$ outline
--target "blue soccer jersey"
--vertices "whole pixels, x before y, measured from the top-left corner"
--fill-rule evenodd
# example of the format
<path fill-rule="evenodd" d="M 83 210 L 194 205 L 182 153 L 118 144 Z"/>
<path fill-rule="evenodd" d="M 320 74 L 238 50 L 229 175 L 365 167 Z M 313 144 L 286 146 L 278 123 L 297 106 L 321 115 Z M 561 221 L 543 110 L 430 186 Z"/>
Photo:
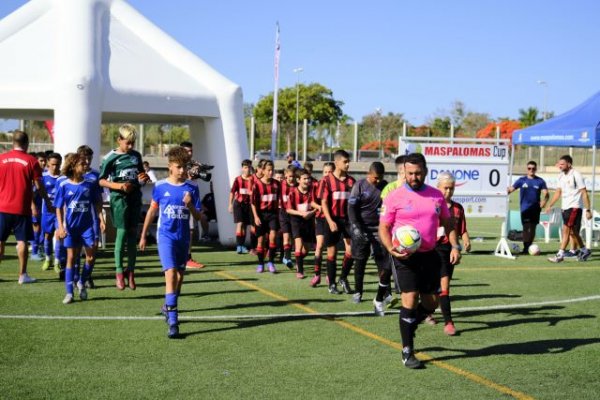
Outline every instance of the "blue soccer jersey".
<path fill-rule="evenodd" d="M 44 199 L 42 205 L 42 232 L 50 234 L 55 231 L 56 227 L 56 213 L 48 211 L 48 205 Z M 59 177 L 58 175 L 54 176 L 49 174 L 48 172 L 44 172 L 42 176 L 42 182 L 44 186 L 49 198 L 53 205 L 55 196 L 58 186 L 57 182 Z"/>
<path fill-rule="evenodd" d="M 78 183 L 74 183 L 67 179 L 60 181 L 55 197 L 54 202 L 55 207 L 60 208 L 64 207 L 65 211 L 64 216 L 64 220 L 65 228 L 70 235 L 76 234 L 84 231 L 88 229 L 93 229 L 94 217 L 94 209 L 97 202 L 101 199 L 99 190 L 95 184 L 89 180 L 84 180 Z"/>
<path fill-rule="evenodd" d="M 530 178 L 527 176 L 523 176 L 518 179 L 513 186 L 516 189 L 520 189 L 520 203 L 521 213 L 533 208 L 539 208 L 541 191 L 547 189 L 546 183 L 542 178 L 535 176 L 534 178 Z"/>
<path fill-rule="evenodd" d="M 178 185 L 170 183 L 165 179 L 157 182 L 153 190 L 152 198 L 153 206 L 158 206 L 159 210 L 158 227 L 158 240 L 164 237 L 174 241 L 179 241 L 189 243 L 190 237 L 189 219 L 192 218 L 190 211 L 183 203 L 183 199 L 186 193 L 189 193 L 192 199 L 192 203 L 196 209 L 201 210 L 201 205 L 198 187 L 187 181 Z"/>

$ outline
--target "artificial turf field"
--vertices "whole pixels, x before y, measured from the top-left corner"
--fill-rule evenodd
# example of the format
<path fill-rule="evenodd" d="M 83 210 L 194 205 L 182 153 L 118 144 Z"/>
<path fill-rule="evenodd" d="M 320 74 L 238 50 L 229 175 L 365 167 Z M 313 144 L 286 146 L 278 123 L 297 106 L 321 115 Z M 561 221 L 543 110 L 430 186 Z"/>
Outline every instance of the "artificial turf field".
<path fill-rule="evenodd" d="M 371 315 L 377 279 L 374 265 L 369 263 L 363 304 L 351 304 L 349 295 L 329 295 L 324 284 L 315 290 L 282 266 L 278 275 L 255 273 L 255 258 L 215 246 L 196 246 L 195 258 L 208 266 L 188 273 L 179 302 L 182 339 L 168 340 L 165 322 L 158 312 L 164 298 L 163 280 L 155 247 L 138 256 L 138 290 L 115 290 L 110 248 L 102 252 L 94 274 L 97 288 L 89 291 L 89 299 L 63 306 L 64 286 L 51 271 L 41 272 L 39 262 L 29 262 L 29 274 L 39 279 L 35 284 L 20 286 L 16 283 L 17 267 L 13 243 L 7 243 L 7 256 L 0 265 L 0 399 L 139 399 L 226 398 L 463 399 L 533 398 L 538 399 L 597 399 L 600 392 L 600 325 L 599 256 L 595 253 L 588 262 L 548 263 L 545 258 L 556 250 L 557 242 L 541 245 L 543 256 L 521 256 L 515 261 L 491 256 L 496 244 L 497 220 L 469 220 L 471 236 L 483 238 L 456 268 L 451 290 L 454 319 L 459 334 L 453 338 L 443 334 L 442 325 L 420 325 L 415 342 L 418 357 L 427 362 L 424 370 L 408 370 L 401 364 L 397 309 L 391 309 L 384 318 Z"/>

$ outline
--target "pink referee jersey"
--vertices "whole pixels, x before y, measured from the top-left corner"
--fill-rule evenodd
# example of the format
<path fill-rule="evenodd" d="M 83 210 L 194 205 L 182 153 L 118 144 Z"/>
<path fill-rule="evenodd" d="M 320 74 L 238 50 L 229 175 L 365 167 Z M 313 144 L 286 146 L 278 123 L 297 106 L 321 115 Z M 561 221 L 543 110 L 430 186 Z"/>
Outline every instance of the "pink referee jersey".
<path fill-rule="evenodd" d="M 420 233 L 422 242 L 418 252 L 426 252 L 434 249 L 437 241 L 437 230 L 440 223 L 440 218 L 446 219 L 451 216 L 442 194 L 439 190 L 425 184 L 420 190 L 416 191 L 406 184 L 389 194 L 383 201 L 380 218 L 380 223 L 392 224 L 392 233 L 398 226 L 411 225 L 417 229 Z"/>

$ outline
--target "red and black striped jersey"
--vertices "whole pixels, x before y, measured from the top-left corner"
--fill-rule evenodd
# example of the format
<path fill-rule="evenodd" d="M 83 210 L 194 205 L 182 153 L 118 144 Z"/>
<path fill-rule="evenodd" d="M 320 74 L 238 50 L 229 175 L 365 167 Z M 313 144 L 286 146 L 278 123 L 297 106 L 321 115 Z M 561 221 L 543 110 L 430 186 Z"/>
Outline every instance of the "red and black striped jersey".
<path fill-rule="evenodd" d="M 459 203 L 455 202 L 451 200 L 451 203 L 449 209 L 452 220 L 453 225 L 456 231 L 457 239 L 460 239 L 465 232 L 467 231 L 466 220 L 463 206 Z M 442 235 L 438 239 L 438 243 L 443 244 L 448 243 L 449 241 L 446 235 L 441 231 Z"/>
<path fill-rule="evenodd" d="M 287 206 L 288 198 L 293 189 L 297 186 L 294 186 L 290 185 L 285 179 L 280 183 L 281 187 L 281 197 L 280 208 L 281 208 L 285 209 Z"/>
<path fill-rule="evenodd" d="M 321 205 L 321 200 L 319 196 L 319 190 L 321 182 L 313 178 L 312 183 L 312 185 L 313 201 L 318 204 Z M 318 210 L 315 214 L 315 218 L 324 218 L 324 213 L 323 215 L 322 211 Z"/>
<path fill-rule="evenodd" d="M 252 204 L 254 204 L 258 211 L 267 212 L 277 212 L 279 206 L 280 190 L 280 184 L 276 179 L 271 179 L 269 183 L 265 183 L 258 179 L 253 186 L 252 191 Z"/>
<path fill-rule="evenodd" d="M 236 201 L 240 203 L 249 203 L 251 198 L 252 190 L 254 183 L 254 179 L 251 177 L 245 179 L 241 176 L 236 177 L 230 191 L 230 193 L 234 195 Z"/>
<path fill-rule="evenodd" d="M 296 186 L 291 191 L 288 197 L 288 200 L 286 204 L 286 209 L 291 209 L 299 211 L 308 211 L 312 210 L 311 202 L 313 201 L 313 191 L 310 185 L 306 193 L 302 193 Z"/>
<path fill-rule="evenodd" d="M 352 187 L 355 183 L 355 179 L 349 175 L 346 175 L 345 179 L 341 180 L 337 178 L 334 174 L 330 174 L 321 180 L 319 190 L 319 196 L 322 200 L 327 199 L 328 204 L 331 217 L 342 218 L 346 218 L 348 214 L 347 211 L 348 200 Z"/>

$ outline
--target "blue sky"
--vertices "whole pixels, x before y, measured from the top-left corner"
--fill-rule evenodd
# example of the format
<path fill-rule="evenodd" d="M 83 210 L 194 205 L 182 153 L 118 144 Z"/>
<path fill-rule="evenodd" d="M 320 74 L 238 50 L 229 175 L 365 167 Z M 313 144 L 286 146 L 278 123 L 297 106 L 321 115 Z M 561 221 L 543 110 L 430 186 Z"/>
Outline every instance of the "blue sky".
<path fill-rule="evenodd" d="M 449 111 L 452 101 L 462 100 L 470 111 L 489 113 L 493 117 L 517 117 L 519 108 L 535 106 L 542 111 L 547 94 L 547 109 L 559 114 L 570 109 L 600 90 L 600 54 L 598 50 L 600 2 L 591 0 L 551 1 L 526 0 L 480 1 L 406 1 L 402 0 L 340 1 L 270 1 L 129 0 L 130 4 L 158 26 L 230 79 L 242 86 L 245 101 L 253 103 L 273 89 L 273 60 L 275 24 L 278 20 L 281 27 L 281 47 L 280 87 L 292 86 L 296 83 L 295 67 L 305 68 L 299 76 L 302 83 L 318 82 L 332 89 L 335 98 L 344 102 L 343 111 L 356 120 L 380 107 L 384 112 L 400 112 L 413 124 L 421 123 L 431 116 Z M 22 0 L 0 0 L 0 18 L 27 2 Z M 547 86 L 538 85 L 537 80 L 546 80 Z"/>

